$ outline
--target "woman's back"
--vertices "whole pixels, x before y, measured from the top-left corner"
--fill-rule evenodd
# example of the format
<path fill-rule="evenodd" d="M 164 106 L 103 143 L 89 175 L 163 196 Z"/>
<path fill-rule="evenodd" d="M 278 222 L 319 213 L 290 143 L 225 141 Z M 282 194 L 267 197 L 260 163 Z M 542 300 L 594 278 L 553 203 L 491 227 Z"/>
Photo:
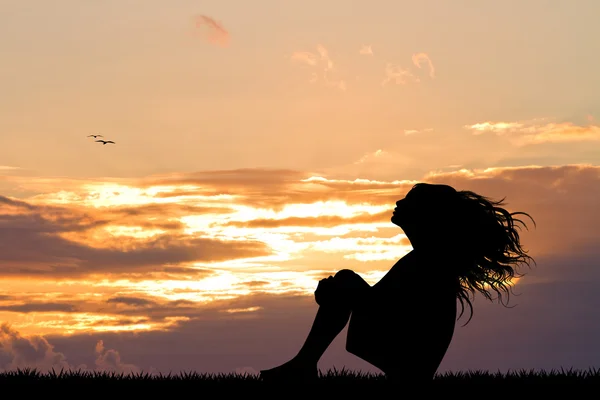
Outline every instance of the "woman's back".
<path fill-rule="evenodd" d="M 390 376 L 397 376 L 401 379 L 432 379 L 448 348 L 454 332 L 456 317 L 456 290 L 455 281 L 447 275 L 437 274 L 432 271 L 444 266 L 430 264 L 434 261 L 419 256 L 413 251 L 397 262 L 384 278 L 374 286 L 368 299 L 358 308 L 353 311 L 348 331 L 347 350 L 351 353 L 374 365 Z"/>

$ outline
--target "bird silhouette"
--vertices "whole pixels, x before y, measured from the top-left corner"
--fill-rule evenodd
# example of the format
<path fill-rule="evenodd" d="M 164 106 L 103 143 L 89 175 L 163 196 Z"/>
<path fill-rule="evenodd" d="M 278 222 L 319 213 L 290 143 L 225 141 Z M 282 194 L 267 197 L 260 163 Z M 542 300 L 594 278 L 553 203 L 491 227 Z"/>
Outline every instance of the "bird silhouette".
<path fill-rule="evenodd" d="M 88 135 L 88 137 L 92 137 L 95 138 L 99 137 L 103 137 L 104 136 L 97 134 L 99 135 Z"/>
<path fill-rule="evenodd" d="M 96 140 L 96 142 L 100 142 L 104 144 L 102 145 L 105 145 L 109 143 L 115 144 L 115 142 L 114 141 L 110 141 L 109 139 L 109 141 L 101 140 Z"/>

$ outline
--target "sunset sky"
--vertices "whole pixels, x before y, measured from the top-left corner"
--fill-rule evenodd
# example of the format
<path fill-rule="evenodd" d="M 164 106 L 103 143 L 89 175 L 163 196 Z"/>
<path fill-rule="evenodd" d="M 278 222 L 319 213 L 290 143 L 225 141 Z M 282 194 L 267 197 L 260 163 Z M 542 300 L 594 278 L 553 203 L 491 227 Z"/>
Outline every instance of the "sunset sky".
<path fill-rule="evenodd" d="M 288 361 L 304 341 L 317 308 L 312 294 L 319 280 L 343 268 L 353 269 L 373 285 L 412 247 L 401 230 L 389 221 L 394 204 L 417 182 L 443 183 L 506 201 L 508 210 L 530 212 L 538 227 L 522 234 L 523 245 L 538 262 L 515 286 L 509 309 L 476 295 L 473 320 L 459 319 L 451 345 L 438 371 L 578 368 L 600 367 L 600 199 L 600 2 L 590 0 L 321 1 L 61 0 L 0 0 L 0 371 L 23 367 L 142 371 L 254 372 Z M 379 371 L 344 350 L 345 329 L 321 360 L 319 367 Z M 116 144 L 98 144 L 89 135 L 99 134 Z"/>

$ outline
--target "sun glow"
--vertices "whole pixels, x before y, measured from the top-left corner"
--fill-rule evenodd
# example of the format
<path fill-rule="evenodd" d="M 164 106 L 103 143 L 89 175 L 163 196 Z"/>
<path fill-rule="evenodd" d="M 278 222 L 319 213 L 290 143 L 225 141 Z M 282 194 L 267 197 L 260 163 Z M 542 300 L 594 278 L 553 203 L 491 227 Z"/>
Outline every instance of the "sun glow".
<path fill-rule="evenodd" d="M 173 327 L 182 322 L 189 320 L 189 317 L 169 317 L 161 322 L 151 321 L 144 317 L 127 318 L 113 315 L 98 313 L 39 313 L 21 314 L 0 312 L 0 318 L 4 321 L 8 321 L 13 328 L 25 335 L 50 335 L 54 334 L 69 335 L 81 333 L 104 332 L 112 332 L 164 330 Z"/>
<path fill-rule="evenodd" d="M 106 232 L 113 236 L 124 236 L 139 239 L 149 238 L 158 235 L 166 233 L 168 231 L 157 229 L 148 229 L 140 227 L 122 226 L 118 226 L 115 225 L 104 228 Z"/>
<path fill-rule="evenodd" d="M 144 185 L 136 187 L 124 182 L 93 182 L 66 186 L 67 190 L 38 195 L 30 200 L 33 204 L 63 206 L 71 219 L 81 213 L 85 229 L 58 230 L 54 235 L 87 251 L 78 256 L 66 252 L 59 265 L 76 273 L 81 262 L 86 261 L 86 253 L 95 256 L 106 250 L 106 263 L 114 263 L 113 256 L 120 253 L 118 260 L 133 260 L 138 271 L 125 264 L 107 271 L 100 266 L 91 274 L 55 280 L 41 275 L 28 280 L 8 279 L 0 296 L 0 316 L 23 332 L 66 333 L 109 331 L 143 331 L 168 329 L 199 315 L 207 308 L 222 307 L 225 315 L 251 314 L 261 309 L 258 305 L 230 306 L 236 301 L 252 294 L 312 296 L 319 280 L 345 268 L 355 269 L 370 285 L 382 278 L 393 263 L 412 249 L 404 234 L 395 232 L 393 236 L 382 236 L 382 230 L 394 227 L 389 221 L 359 222 L 390 210 L 390 206 L 363 202 L 319 201 L 269 206 L 267 199 L 258 205 L 246 201 L 242 190 L 240 195 L 220 194 L 209 186 L 195 185 Z M 182 245 L 186 239 L 201 239 L 234 245 L 264 244 L 270 253 L 253 256 L 242 255 L 205 261 L 153 261 L 154 256 L 137 260 L 138 251 L 165 251 L 163 257 L 169 257 L 168 247 L 171 243 Z M 313 178 L 293 183 L 295 190 L 323 191 L 325 178 Z M 43 216 L 46 222 L 60 224 L 64 219 L 56 209 Z M 390 185 L 384 182 L 357 180 L 353 184 Z M 192 251 L 183 246 L 180 251 Z M 118 214 L 124 207 L 126 214 Z"/>

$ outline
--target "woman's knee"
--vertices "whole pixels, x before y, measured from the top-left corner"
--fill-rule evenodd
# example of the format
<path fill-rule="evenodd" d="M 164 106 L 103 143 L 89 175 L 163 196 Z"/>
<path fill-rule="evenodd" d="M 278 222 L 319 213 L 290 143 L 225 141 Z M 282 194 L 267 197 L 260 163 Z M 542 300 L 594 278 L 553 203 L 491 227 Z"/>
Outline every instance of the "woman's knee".
<path fill-rule="evenodd" d="M 348 269 L 344 269 L 339 271 L 334 275 L 334 279 L 338 282 L 339 285 L 347 289 L 356 290 L 363 289 L 369 287 L 369 284 L 361 277 L 353 271 Z"/>
<path fill-rule="evenodd" d="M 341 306 L 352 307 L 364 292 L 369 286 L 357 273 L 347 269 L 339 271 L 334 275 L 320 281 L 315 292 L 315 297 L 316 301 L 319 305 L 330 304 L 335 304 Z"/>
<path fill-rule="evenodd" d="M 349 269 L 343 269 L 339 271 L 334 275 L 335 279 L 339 281 L 351 281 L 355 280 L 358 275 L 353 271 Z"/>

